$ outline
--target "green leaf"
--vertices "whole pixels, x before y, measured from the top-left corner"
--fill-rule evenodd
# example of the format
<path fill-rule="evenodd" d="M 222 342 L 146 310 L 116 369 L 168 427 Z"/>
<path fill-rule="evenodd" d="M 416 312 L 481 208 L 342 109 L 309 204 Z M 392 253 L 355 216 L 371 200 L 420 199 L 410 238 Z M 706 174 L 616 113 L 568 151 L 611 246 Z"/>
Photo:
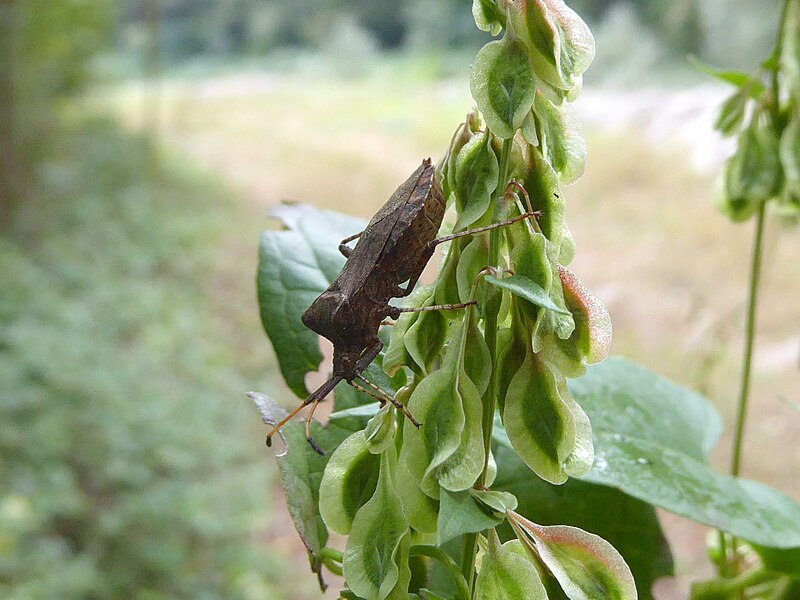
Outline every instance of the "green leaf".
<path fill-rule="evenodd" d="M 719 80 L 732 85 L 738 88 L 747 88 L 749 96 L 754 100 L 758 100 L 765 90 L 764 86 L 757 80 L 752 78 L 749 74 L 740 71 L 721 69 L 710 65 L 702 61 L 693 54 L 688 57 L 690 64 L 700 71 Z"/>
<path fill-rule="evenodd" d="M 498 184 L 499 170 L 498 160 L 491 144 L 491 134 L 483 133 L 473 137 L 459 152 L 454 167 L 454 186 L 453 190 L 458 217 L 453 230 L 458 231 L 470 226 L 483 216 L 489 208 L 492 195 Z"/>
<path fill-rule="evenodd" d="M 496 533 L 492 530 L 489 534 L 487 550 L 483 557 L 475 585 L 475 600 L 547 600 L 548 596 L 542 583 L 536 568 L 529 559 L 519 552 L 517 540 L 501 545 Z"/>
<path fill-rule="evenodd" d="M 711 406 L 698 394 L 680 387 L 639 366 L 619 358 L 613 358 L 589 369 L 584 377 L 570 382 L 570 389 L 574 397 L 588 414 L 594 431 L 595 466 L 583 480 L 619 488 L 628 494 L 674 513 L 719 529 L 758 544 L 779 548 L 800 548 L 800 505 L 778 492 L 756 482 L 719 474 L 710 469 L 706 456 L 716 442 L 721 428 L 719 417 Z"/>
<path fill-rule="evenodd" d="M 630 494 L 677 514 L 728 532 L 742 538 L 769 546 L 784 548 L 800 546 L 800 505 L 775 490 L 756 482 L 724 475 L 712 471 L 706 463 L 639 437 L 630 437 L 595 431 L 595 445 L 597 456 L 594 469 L 584 478 L 588 481 L 617 486 Z"/>
<path fill-rule="evenodd" d="M 359 509 L 373 496 L 377 483 L 380 465 L 380 457 L 370 451 L 363 431 L 357 431 L 342 442 L 334 452 L 325 468 L 319 490 L 319 513 L 328 528 L 345 536 L 349 533 L 355 516 Z"/>
<path fill-rule="evenodd" d="M 380 474 L 375 492 L 371 499 L 359 509 L 353 521 L 343 558 L 343 572 L 349 588 L 354 592 L 367 600 L 382 600 L 402 596 L 392 595 L 397 586 L 407 595 L 408 580 L 410 573 L 408 566 L 408 554 L 410 546 L 410 532 L 393 480 L 392 473 L 396 460 L 392 446 L 388 451 L 380 455 Z"/>
<path fill-rule="evenodd" d="M 338 245 L 342 239 L 363 229 L 365 225 L 364 221 L 329 211 L 320 211 L 310 206 L 299 204 L 283 204 L 272 207 L 269 215 L 282 221 L 283 229 L 264 232 L 261 237 L 257 278 L 258 298 L 262 323 L 275 351 L 282 375 L 290 389 L 300 397 L 306 397 L 305 374 L 317 370 L 322 359 L 318 344 L 318 336 L 303 325 L 300 318 L 304 311 L 338 274 L 345 260 L 338 250 Z"/>
<path fill-rule="evenodd" d="M 779 549 L 756 545 L 751 546 L 761 559 L 764 567 L 777 573 L 800 576 L 800 547 L 785 549 Z"/>
<path fill-rule="evenodd" d="M 499 518 L 505 519 L 505 514 L 510 510 L 515 510 L 518 505 L 517 499 L 510 493 L 504 491 L 488 489 L 473 489 L 468 491 L 478 502 L 484 505 L 490 510 Z"/>
<path fill-rule="evenodd" d="M 574 397 L 589 415 L 594 431 L 623 436 L 636 436 L 648 439 L 661 446 L 673 449 L 699 461 L 703 461 L 716 444 L 722 431 L 722 422 L 716 410 L 700 394 L 677 385 L 653 372 L 621 357 L 611 357 L 602 363 L 588 369 L 584 377 L 569 381 L 569 387 Z"/>
<path fill-rule="evenodd" d="M 555 105 L 541 93 L 537 93 L 534 105 L 534 112 L 538 129 L 539 147 L 545 159 L 559 175 L 562 183 L 568 185 L 578 180 L 584 172 L 587 159 L 587 150 L 584 138 L 578 121 L 575 117 L 568 103 L 564 102 L 559 105 Z"/>
<path fill-rule="evenodd" d="M 509 520 L 521 542 L 530 548 L 557 580 L 569 600 L 636 600 L 637 594 L 634 580 L 630 569 L 618 551 L 601 537 L 578 528 L 564 525 L 548 526 L 537 525 L 515 513 L 509 513 Z"/>
<path fill-rule="evenodd" d="M 520 131 L 522 137 L 529 146 L 538 147 L 540 143 L 536 126 L 536 120 L 534 110 L 528 113 L 523 121 Z"/>
<path fill-rule="evenodd" d="M 654 600 L 650 589 L 657 579 L 673 574 L 673 563 L 668 543 L 663 534 L 654 508 L 649 504 L 634 498 L 614 488 L 588 483 L 572 478 L 563 485 L 555 486 L 543 481 L 525 468 L 524 464 L 507 443 L 496 445 L 498 473 L 492 489 L 511 492 L 519 501 L 518 513 L 536 516 L 536 520 L 545 525 L 561 524 L 575 526 L 598 535 L 613 545 L 620 553 L 630 567 L 637 585 L 640 600 Z M 499 531 L 504 540 L 514 535 L 509 526 L 503 525 Z"/>
<path fill-rule="evenodd" d="M 544 290 L 554 306 L 558 307 L 559 311 L 544 310 L 521 297 L 515 304 L 521 309 L 522 314 L 514 314 L 514 319 L 522 319 L 523 313 L 532 324 L 525 326 L 532 331 L 532 347 L 535 352 L 539 352 L 546 348 L 551 348 L 555 345 L 550 338 L 568 339 L 575 329 L 575 323 L 572 313 L 567 309 L 557 265 L 554 259 L 555 248 L 542 233 L 529 234 L 525 232 L 514 231 L 510 235 L 514 241 L 511 255 L 512 267 L 518 276 L 528 278 L 537 286 Z"/>
<path fill-rule="evenodd" d="M 451 193 L 455 186 L 455 182 L 456 160 L 462 148 L 473 138 L 474 134 L 471 130 L 468 122 L 470 117 L 469 113 L 464 122 L 459 125 L 454 133 L 444 161 L 442 163 L 442 177 L 443 193 L 445 200 L 449 199 Z"/>
<path fill-rule="evenodd" d="M 286 452 L 276 458 L 289 514 L 298 533 L 309 554 L 312 571 L 319 574 L 322 565 L 320 555 L 328 540 L 328 531 L 319 513 L 319 487 L 329 457 L 317 454 L 306 441 L 303 424 L 293 420 L 284 426 L 281 431 L 286 443 Z M 273 425 L 283 418 L 287 413 L 265 394 L 252 392 L 247 395 L 257 406 L 265 423 Z M 336 427 L 323 428 L 317 423 L 312 423 L 312 435 L 319 445 L 325 448 L 334 448 L 352 432 Z"/>
<path fill-rule="evenodd" d="M 504 403 L 503 421 L 512 446 L 530 469 L 545 480 L 558 484 L 568 480 L 563 465 L 574 449 L 576 429 L 573 414 L 559 394 L 557 378 L 562 376 L 551 369 L 531 350 L 527 348 L 525 361 L 510 383 Z"/>
<path fill-rule="evenodd" d="M 481 49 L 476 57 L 470 80 L 471 93 L 489 128 L 498 137 L 504 139 L 511 138 L 521 126 L 533 104 L 535 95 L 535 81 L 531 64 L 526 48 L 514 37 L 507 36 L 503 39 L 490 42 Z"/>
<path fill-rule="evenodd" d="M 512 275 L 507 277 L 499 278 L 491 276 L 484 277 L 486 282 L 499 288 L 506 290 L 519 297 L 535 305 L 561 314 L 570 315 L 571 313 L 555 304 L 546 291 L 530 279 L 521 275 Z"/>
<path fill-rule="evenodd" d="M 442 489 L 440 493 L 440 505 L 437 532 L 437 545 L 441 546 L 451 540 L 467 533 L 476 533 L 493 527 L 504 521 L 505 515 L 498 517 L 487 510 L 469 491 L 453 492 Z"/>
<path fill-rule="evenodd" d="M 348 408 L 332 412 L 329 417 L 330 424 L 354 431 L 358 431 L 364 428 L 369 421 L 378 411 L 380 407 L 379 402 L 373 402 L 368 404 L 358 404 Z M 353 388 L 342 388 L 356 392 Z"/>

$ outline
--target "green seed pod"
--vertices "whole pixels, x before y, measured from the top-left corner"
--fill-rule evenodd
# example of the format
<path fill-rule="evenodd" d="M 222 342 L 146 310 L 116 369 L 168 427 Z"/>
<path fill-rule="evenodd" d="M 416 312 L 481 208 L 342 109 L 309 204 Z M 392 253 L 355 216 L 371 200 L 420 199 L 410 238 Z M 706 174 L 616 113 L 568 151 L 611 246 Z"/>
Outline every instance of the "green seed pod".
<path fill-rule="evenodd" d="M 403 337 L 405 348 L 413 363 L 407 366 L 420 373 L 428 373 L 432 370 L 446 339 L 448 328 L 448 321 L 440 311 L 430 311 L 428 312 L 415 313 L 417 316 L 413 323 L 409 326 Z M 427 291 L 429 295 L 422 306 L 430 306 L 434 304 L 433 290 L 429 287 Z"/>
<path fill-rule="evenodd" d="M 457 275 L 457 270 L 463 250 L 472 240 L 468 237 L 461 237 L 450 242 L 446 257 L 436 280 L 434 293 L 435 303 L 440 305 L 447 304 L 455 304 L 461 302 L 458 286 Z"/>
<path fill-rule="evenodd" d="M 488 547 L 483 557 L 475 584 L 475 599 L 480 600 L 515 599 L 522 600 L 547 600 L 548 596 L 535 566 L 523 552 L 517 552 L 513 549 L 521 544 L 517 539 L 501 545 L 496 533 L 493 528 L 488 534 Z"/>
<path fill-rule="evenodd" d="M 504 407 L 503 419 L 509 439 L 514 449 L 523 461 L 541 478 L 555 484 L 564 483 L 568 477 L 563 465 L 575 448 L 576 430 L 575 419 L 570 408 L 561 396 L 559 380 L 564 377 L 545 363 L 540 357 L 528 349 L 523 363 L 508 386 Z"/>
<path fill-rule="evenodd" d="M 518 314 L 518 309 L 516 305 L 516 300 L 512 298 L 512 316 L 511 327 L 502 329 L 498 334 L 498 347 L 501 349 L 497 360 L 497 378 L 498 410 L 503 414 L 505 400 L 510 383 L 524 361 L 529 343 L 530 335 L 524 327 L 522 319 Z"/>
<path fill-rule="evenodd" d="M 605 540 L 596 535 L 575 527 L 562 525 L 548 526 L 537 525 L 511 510 L 508 518 L 519 540 L 527 549 L 530 555 L 535 556 L 557 580 L 561 588 L 568 598 L 590 600 L 602 598 L 609 600 L 634 600 L 638 597 L 632 573 L 619 552 Z"/>
<path fill-rule="evenodd" d="M 582 74 L 592 62 L 595 54 L 594 38 L 585 22 L 561 0 L 511 0 L 509 10 L 509 26 L 525 45 L 529 52 L 536 74 L 554 88 L 571 97 L 582 88 Z"/>
<path fill-rule="evenodd" d="M 367 600 L 397 600 L 408 596 L 408 586 L 411 575 L 408 563 L 411 533 L 398 494 L 393 474 L 396 464 L 394 449 L 391 445 L 389 450 L 380 455 L 380 475 L 373 495 L 358 511 L 354 519 L 343 557 L 342 567 L 349 589 Z"/>
<path fill-rule="evenodd" d="M 533 106 L 536 88 L 536 83 L 528 52 L 523 44 L 514 37 L 507 35 L 503 39 L 490 42 L 481 49 L 476 57 L 470 80 L 471 93 L 489 128 L 493 134 L 502 139 L 511 138 L 520 127 Z"/>
<path fill-rule="evenodd" d="M 468 243 L 461 254 L 456 270 L 456 278 L 460 302 L 467 302 L 470 298 L 472 290 L 472 286 L 479 272 L 487 265 L 488 257 L 488 241 L 487 236 L 475 236 Z"/>
<path fill-rule="evenodd" d="M 568 185 L 578 180 L 584 172 L 587 159 L 587 150 L 584 138 L 578 121 L 575 117 L 568 103 L 554 104 L 541 93 L 537 92 L 534 107 L 534 112 L 538 135 L 540 149 L 547 161 L 558 174 L 562 183 Z"/>
<path fill-rule="evenodd" d="M 458 218 L 455 226 L 455 230 L 467 228 L 481 218 L 488 211 L 491 201 L 491 197 L 498 184 L 499 170 L 498 160 L 491 143 L 491 134 L 483 133 L 474 136 L 460 150 L 457 156 L 454 167 L 454 182 L 453 191 Z"/>
<path fill-rule="evenodd" d="M 767 110 L 760 107 L 753 116 L 751 123 L 740 135 L 736 152 L 726 163 L 723 172 L 723 184 L 722 193 L 717 202 L 721 211 L 734 221 L 738 222 L 746 220 L 752 216 L 761 204 L 778 194 L 783 179 L 781 165 L 779 159 L 779 144 L 772 121 Z"/>
<path fill-rule="evenodd" d="M 369 421 L 363 432 L 369 451 L 374 454 L 379 454 L 385 451 L 388 446 L 394 441 L 394 436 L 397 428 L 397 424 L 394 404 L 387 402 Z"/>
<path fill-rule="evenodd" d="M 537 220 L 540 228 L 545 237 L 553 244 L 557 251 L 559 264 L 567 264 L 571 261 L 572 255 L 564 257 L 561 247 L 569 236 L 573 253 L 574 247 L 565 220 L 565 202 L 560 191 L 558 176 L 551 164 L 543 157 L 540 149 L 530 147 L 526 163 L 521 174 L 522 184 L 530 196 L 533 209 L 541 211 L 541 215 Z"/>
<path fill-rule="evenodd" d="M 784 189 L 781 198 L 781 209 L 795 215 L 800 215 L 800 98 L 794 102 L 795 108 L 792 112 L 792 116 L 787 126 L 783 131 L 780 142 L 780 158 L 785 178 Z"/>
<path fill-rule="evenodd" d="M 392 328 L 388 344 L 382 360 L 382 366 L 387 375 L 394 376 L 400 368 L 407 366 L 411 368 L 416 364 L 406 348 L 405 337 L 408 331 L 416 322 L 422 313 L 403 313 L 397 320 Z M 419 286 L 406 300 L 404 305 L 408 307 L 419 307 L 430 300 L 431 287 Z"/>
<path fill-rule="evenodd" d="M 796 99 L 800 99 L 800 5 L 796 2 L 789 2 L 787 7 L 786 22 L 783 34 L 783 50 L 781 54 L 781 68 L 786 75 L 786 79 L 789 85 L 791 95 Z"/>
<path fill-rule="evenodd" d="M 507 0 L 473 0 L 472 13 L 477 26 L 479 29 L 490 32 L 494 36 L 498 35 L 506 25 L 506 8 Z"/>
<path fill-rule="evenodd" d="M 455 131 L 441 169 L 441 179 L 443 186 L 444 197 L 449 201 L 450 195 L 455 187 L 455 168 L 456 160 L 462 148 L 473 138 L 475 133 L 470 128 L 470 114 L 468 114 L 465 122 L 461 123 Z"/>
<path fill-rule="evenodd" d="M 325 468 L 319 490 L 319 503 L 321 516 L 326 525 L 332 530 L 344 535 L 349 534 L 356 514 L 361 507 L 373 496 L 378 480 L 380 458 L 369 451 L 368 444 L 363 431 L 358 431 L 347 438 L 337 447 Z"/>

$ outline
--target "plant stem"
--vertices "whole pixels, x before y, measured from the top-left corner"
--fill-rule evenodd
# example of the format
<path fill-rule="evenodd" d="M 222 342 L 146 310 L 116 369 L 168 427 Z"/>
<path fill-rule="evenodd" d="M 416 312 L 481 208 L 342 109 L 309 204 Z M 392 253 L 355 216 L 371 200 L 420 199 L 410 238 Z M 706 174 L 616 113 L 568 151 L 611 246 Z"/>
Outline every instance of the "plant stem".
<path fill-rule="evenodd" d="M 740 473 L 743 442 L 749 396 L 753 350 L 755 337 L 755 322 L 763 249 L 763 240 L 766 206 L 766 202 L 762 202 L 757 213 L 753 248 L 752 253 L 745 336 L 745 343 L 739 396 L 730 469 L 730 474 L 737 477 Z M 737 546 L 737 539 L 732 536 L 730 545 L 732 558 L 731 569 L 732 574 L 736 575 L 738 571 L 736 558 Z M 721 534 L 721 548 L 725 553 L 724 536 Z"/>
<path fill-rule="evenodd" d="M 488 388 L 483 402 L 482 427 L 485 455 L 484 467 L 476 485 L 483 486 L 486 481 L 496 405 L 496 377 L 497 333 L 497 309 L 487 302 L 488 309 L 484 317 L 484 335 L 491 359 L 492 367 Z M 513 140 L 509 138 L 504 140 L 499 162 L 499 171 L 498 184 L 496 188 L 492 221 L 499 222 L 503 217 L 503 198 L 508 176 L 509 161 Z M 462 572 L 470 588 L 471 596 L 474 589 L 475 563 L 477 551 L 477 533 L 465 534 L 462 558 Z M 500 256 L 500 237 L 502 233 L 498 228 L 490 232 L 488 259 L 489 266 L 497 267 Z"/>
<path fill-rule="evenodd" d="M 455 598 L 458 600 L 469 600 L 470 596 L 470 591 L 459 570 L 458 566 L 450 556 L 438 547 L 425 545 L 417 545 L 410 548 L 410 556 L 423 556 L 431 558 L 440 563 L 448 572 L 451 576 L 456 586 L 456 593 Z"/>
<path fill-rule="evenodd" d="M 763 249 L 763 238 L 766 207 L 766 203 L 762 203 L 758 210 L 757 215 L 751 261 L 750 279 L 745 332 L 745 343 L 736 422 L 734 433 L 734 443 L 731 457 L 730 474 L 737 477 L 740 473 L 743 438 L 749 395 L 751 372 L 752 357 L 755 335 L 755 322 Z"/>
<path fill-rule="evenodd" d="M 763 241 L 766 206 L 766 199 L 758 209 L 756 221 L 751 261 L 750 279 L 745 334 L 745 344 L 733 445 L 731 456 L 730 474 L 737 477 L 740 473 L 743 442 L 749 396 L 752 356 L 755 337 L 755 320 L 763 250 Z M 779 65 L 783 47 L 783 37 L 786 26 L 789 4 L 794 0 L 784 0 L 779 20 L 776 44 L 770 58 L 773 68 L 770 78 L 772 96 L 770 101 L 773 125 L 777 127 L 780 115 L 780 98 Z M 727 540 L 724 533 L 719 531 L 719 542 L 722 555 L 726 562 L 726 571 L 722 575 L 734 575 L 738 574 L 737 547 L 737 538 L 730 537 L 731 557 L 728 561 Z"/>
<path fill-rule="evenodd" d="M 784 0 L 783 3 L 779 20 L 776 44 L 770 59 L 776 65 L 771 75 L 772 99 L 772 110 L 774 123 L 777 124 L 780 114 L 780 104 L 778 67 L 783 50 L 783 46 L 784 32 L 786 28 L 788 13 L 788 9 L 791 2 L 796 0 Z"/>
<path fill-rule="evenodd" d="M 492 368 L 486 398 L 483 407 L 483 431 L 485 456 L 484 467 L 477 485 L 484 486 L 486 481 L 496 405 L 496 378 L 497 330 L 497 310 L 488 310 L 485 316 L 485 326 L 484 335 L 492 362 Z M 505 218 L 503 203 L 503 197 L 507 183 L 509 160 L 513 141 L 510 137 L 504 141 L 500 158 L 498 186 L 495 193 L 495 200 L 492 220 L 497 223 Z M 503 232 L 499 229 L 494 229 L 490 233 L 488 260 L 491 267 L 498 267 L 500 251 L 500 237 Z"/>

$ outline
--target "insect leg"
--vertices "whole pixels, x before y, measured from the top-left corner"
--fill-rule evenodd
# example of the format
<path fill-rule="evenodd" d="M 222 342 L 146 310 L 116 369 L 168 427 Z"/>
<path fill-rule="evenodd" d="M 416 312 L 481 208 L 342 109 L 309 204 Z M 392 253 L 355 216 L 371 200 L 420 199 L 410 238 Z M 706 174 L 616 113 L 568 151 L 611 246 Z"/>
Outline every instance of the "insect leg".
<path fill-rule="evenodd" d="M 392 403 L 396 408 L 403 412 L 403 413 L 416 428 L 419 428 L 421 425 L 413 416 L 406 406 L 402 402 L 398 401 L 395 397 L 368 380 L 359 373 L 355 376 L 361 381 L 375 390 L 383 396 L 383 402 L 388 401 Z M 376 395 L 368 394 L 380 400 Z"/>
<path fill-rule="evenodd" d="M 379 401 L 381 406 L 381 407 L 387 402 L 386 397 L 377 394 L 351 381 L 347 383 L 358 391 L 367 395 Z"/>
<path fill-rule="evenodd" d="M 458 232 L 430 241 L 429 246 L 433 247 L 439 244 L 461 237 L 481 233 L 509 225 L 519 221 L 533 217 L 537 217 L 541 216 L 540 210 L 532 212 L 527 212 L 517 216 L 499 222 L 484 226 Z"/>
<path fill-rule="evenodd" d="M 438 305 L 423 307 L 390 307 L 388 316 L 394 319 L 398 318 L 403 313 L 422 312 L 442 310 L 450 310 L 466 308 L 470 306 L 477 305 L 477 301 L 473 300 L 463 303 L 457 303 Z"/>
<path fill-rule="evenodd" d="M 377 339 L 371 347 L 367 348 L 356 362 L 354 369 L 355 373 L 360 373 L 367 368 L 372 361 L 377 357 L 383 347 L 383 342 Z"/>
<path fill-rule="evenodd" d="M 308 442 L 317 454 L 324 456 L 325 452 L 314 442 L 312 438 L 310 429 L 313 415 L 320 402 L 321 398 L 316 398 L 311 406 L 311 408 L 305 419 L 305 434 L 307 442 Z"/>
<path fill-rule="evenodd" d="M 348 259 L 353 249 L 346 245 L 356 239 L 362 235 L 363 231 L 358 233 L 350 236 L 341 241 L 338 247 L 339 251 Z"/>
<path fill-rule="evenodd" d="M 266 441 L 267 447 L 271 446 L 273 436 L 285 425 L 291 420 L 305 407 L 309 405 L 313 405 L 309 415 L 306 421 L 306 437 L 309 443 L 316 452 L 324 455 L 324 453 L 312 440 L 310 434 L 310 419 L 318 404 L 322 400 L 331 392 L 342 379 L 342 376 L 334 376 L 329 379 L 313 392 L 293 411 L 273 427 L 267 435 Z"/>

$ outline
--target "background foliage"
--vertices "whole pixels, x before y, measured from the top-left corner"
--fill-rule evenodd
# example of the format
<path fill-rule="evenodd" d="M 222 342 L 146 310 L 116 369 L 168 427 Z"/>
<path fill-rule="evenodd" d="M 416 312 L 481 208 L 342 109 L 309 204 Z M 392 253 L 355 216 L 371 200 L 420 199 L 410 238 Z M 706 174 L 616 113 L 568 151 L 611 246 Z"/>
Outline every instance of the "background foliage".
<path fill-rule="evenodd" d="M 484 38 L 473 24 L 469 1 L 459 0 L 162 0 L 162 37 L 165 56 L 171 61 L 185 60 L 200 53 L 221 56 L 257 55 L 279 48 L 314 48 L 327 51 L 338 42 L 346 44 L 345 35 L 356 32 L 374 49 L 395 51 L 409 48 L 422 50 L 463 49 L 473 54 Z M 608 0 L 603 2 L 576 0 L 569 3 L 602 38 L 605 29 L 624 19 L 629 27 L 617 44 L 625 44 L 632 52 L 649 41 L 662 48 L 667 58 L 681 60 L 686 53 L 695 53 L 711 61 L 732 61 L 734 66 L 750 66 L 769 49 L 779 2 L 771 0 L 755 6 L 745 0 Z M 119 23 L 118 47 L 126 47 L 145 38 L 147 0 L 137 0 L 125 4 Z M 721 35 L 724 30 L 735 35 Z"/>

